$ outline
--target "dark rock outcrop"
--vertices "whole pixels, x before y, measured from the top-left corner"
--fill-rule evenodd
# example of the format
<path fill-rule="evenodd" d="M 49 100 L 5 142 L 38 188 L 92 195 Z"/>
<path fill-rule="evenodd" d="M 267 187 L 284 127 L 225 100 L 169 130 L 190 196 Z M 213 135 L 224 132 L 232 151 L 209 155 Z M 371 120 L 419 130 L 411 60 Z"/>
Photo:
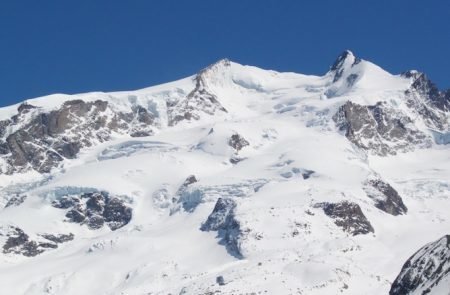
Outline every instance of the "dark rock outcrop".
<path fill-rule="evenodd" d="M 120 228 L 129 223 L 132 217 L 132 209 L 124 205 L 123 201 L 118 198 L 110 198 L 106 203 L 102 215 L 105 221 L 111 229 L 111 230 L 115 230 Z"/>
<path fill-rule="evenodd" d="M 319 207 L 323 209 L 324 213 L 331 218 L 332 218 L 337 226 L 342 228 L 345 232 L 349 233 L 353 236 L 363 234 L 373 233 L 374 229 L 363 213 L 359 205 L 348 201 L 344 201 L 337 203 L 320 203 L 315 205 L 315 207 Z"/>
<path fill-rule="evenodd" d="M 66 242 L 73 240 L 74 236 L 73 234 L 63 235 L 43 234 L 40 236 L 49 241 L 47 242 L 39 242 L 31 240 L 29 236 L 21 229 L 17 227 L 11 227 L 7 234 L 8 238 L 3 246 L 3 253 L 7 254 L 10 253 L 21 255 L 29 257 L 33 257 L 38 255 L 50 249 L 54 249 L 58 248 L 58 244 Z"/>
<path fill-rule="evenodd" d="M 241 232 L 240 223 L 236 219 L 235 214 L 236 204 L 234 200 L 230 199 L 219 198 L 216 203 L 214 209 L 205 222 L 201 225 L 200 229 L 203 231 L 217 231 L 220 243 L 224 245 L 230 254 L 238 258 L 242 258 L 243 257 L 240 250 L 240 238 L 242 234 Z"/>
<path fill-rule="evenodd" d="M 364 188 L 365 191 L 368 196 L 375 201 L 375 207 L 387 213 L 395 216 L 407 213 L 407 208 L 404 203 L 402 199 L 396 190 L 388 183 L 380 179 L 371 179 L 366 182 Z"/>
<path fill-rule="evenodd" d="M 26 171 L 32 169 L 42 173 L 48 173 L 54 168 L 59 166 L 65 159 L 72 159 L 77 156 L 81 148 L 91 146 L 96 143 L 110 140 L 114 133 L 123 134 L 129 134 L 133 136 L 147 136 L 153 133 L 154 116 L 146 109 L 140 106 L 133 107 L 129 113 L 117 112 L 110 108 L 108 102 L 99 100 L 91 102 L 86 102 L 82 100 L 65 101 L 59 109 L 48 112 L 44 112 L 40 109 L 24 103 L 18 108 L 18 113 L 9 120 L 1 121 L 0 126 L 0 153 L 7 163 L 7 167 L 0 173 L 9 174 Z M 9 126 L 14 126 L 14 132 L 8 134 L 7 131 Z"/>
<path fill-rule="evenodd" d="M 15 227 L 12 228 L 12 232 L 8 233 L 8 238 L 3 246 L 3 253 L 10 253 L 21 254 L 25 256 L 33 257 L 45 251 L 41 249 L 38 250 L 38 246 L 36 242 L 30 240 L 28 235 L 23 232 L 20 228 Z"/>
<path fill-rule="evenodd" d="M 239 134 L 235 133 L 230 137 L 228 141 L 228 145 L 230 146 L 238 152 L 243 148 L 247 146 L 249 146 L 249 142 Z"/>
<path fill-rule="evenodd" d="M 117 197 L 111 196 L 106 192 L 95 192 L 91 193 L 86 193 L 79 196 L 65 196 L 53 201 L 51 206 L 61 209 L 70 209 L 66 213 L 67 221 L 76 223 L 85 224 L 92 230 L 102 228 L 106 223 L 111 230 L 116 230 L 124 226 L 129 223 L 132 217 L 132 209 L 125 205 L 124 201 Z"/>
<path fill-rule="evenodd" d="M 349 101 L 340 107 L 338 112 L 332 117 L 340 131 L 344 132 L 345 136 L 353 143 L 357 146 L 374 154 L 383 156 L 391 154 L 393 155 L 400 151 L 408 151 L 413 150 L 417 147 L 430 147 L 433 141 L 425 134 L 416 128 L 411 119 L 405 115 L 388 106 L 386 103 L 380 102 L 372 106 L 364 106 Z"/>
<path fill-rule="evenodd" d="M 389 294 L 394 295 L 421 294 L 439 294 L 432 291 L 437 286 L 445 279 L 447 280 L 446 285 L 450 280 L 450 235 L 446 235 L 440 239 L 426 245 L 409 258 L 402 268 L 400 273 L 392 284 Z M 448 285 L 444 287 L 448 292 Z"/>
<path fill-rule="evenodd" d="M 223 276 L 220 276 L 216 277 L 216 282 L 219 286 L 223 286 L 226 285 L 225 280 Z"/>
<path fill-rule="evenodd" d="M 196 179 L 195 175 L 192 175 L 188 176 L 182 185 L 182 187 L 186 187 L 194 183 L 198 182 L 197 177 Z"/>

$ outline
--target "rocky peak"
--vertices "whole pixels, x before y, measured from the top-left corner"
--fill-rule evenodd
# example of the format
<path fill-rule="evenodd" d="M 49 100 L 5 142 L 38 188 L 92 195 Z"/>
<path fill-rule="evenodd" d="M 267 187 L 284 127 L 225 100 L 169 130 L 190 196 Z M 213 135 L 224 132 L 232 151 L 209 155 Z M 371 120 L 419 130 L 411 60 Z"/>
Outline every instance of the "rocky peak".
<path fill-rule="evenodd" d="M 402 73 L 403 77 L 411 79 L 412 83 L 410 89 L 406 91 L 406 95 L 410 95 L 414 93 L 417 93 L 427 101 L 427 102 L 441 111 L 447 112 L 450 111 L 450 89 L 446 91 L 442 91 L 428 78 L 426 74 L 413 70 Z"/>
<path fill-rule="evenodd" d="M 200 71 L 194 78 L 195 88 L 183 99 L 167 104 L 169 123 L 168 121 L 169 126 L 177 125 L 179 122 L 184 121 L 199 120 L 202 114 L 214 115 L 217 112 L 222 112 L 227 113 L 227 111 L 220 103 L 216 95 L 209 89 L 208 85 L 211 78 L 215 76 L 225 67 L 230 67 L 230 61 L 225 59 L 213 64 Z"/>
<path fill-rule="evenodd" d="M 346 50 L 342 53 L 341 53 L 335 61 L 330 69 L 330 71 L 333 75 L 333 82 L 336 82 L 343 76 L 344 72 L 361 61 L 361 59 L 357 58 L 350 50 Z"/>

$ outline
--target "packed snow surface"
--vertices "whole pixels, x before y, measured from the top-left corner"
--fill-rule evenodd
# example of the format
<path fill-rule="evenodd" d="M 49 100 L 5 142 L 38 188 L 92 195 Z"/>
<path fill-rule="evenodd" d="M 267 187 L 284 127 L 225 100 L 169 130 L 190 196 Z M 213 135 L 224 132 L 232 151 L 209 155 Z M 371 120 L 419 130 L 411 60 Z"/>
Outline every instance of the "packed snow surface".
<path fill-rule="evenodd" d="M 404 96 L 411 83 L 410 79 L 388 73 L 370 62 L 359 60 L 349 52 L 339 78 L 331 71 L 321 77 L 264 70 L 222 60 L 201 72 L 205 86 L 227 111 L 170 126 L 166 113 L 167 101 L 185 98 L 195 86 L 195 76 L 169 83 L 136 91 L 71 95 L 59 94 L 28 100 L 29 104 L 47 111 L 55 110 L 68 100 L 107 101 L 118 110 L 140 104 L 159 116 L 155 135 L 136 138 L 122 135 L 83 149 L 75 159 L 65 161 L 64 165 L 42 175 L 31 171 L 12 175 L 0 175 L 1 203 L 5 205 L 15 196 L 26 195 L 25 199 L 0 210 L 0 243 L 4 244 L 12 227 L 18 227 L 38 244 L 44 234 L 74 234 L 74 239 L 33 257 L 12 253 L 0 253 L 0 282 L 2 294 L 329 294 L 386 294 L 405 261 L 422 246 L 450 233 L 450 147 L 444 144 L 383 157 L 371 154 L 357 147 L 338 131 L 332 118 L 342 104 L 348 100 L 363 105 L 373 105 L 382 100 L 408 114 Z M 53 203 L 67 197 L 106 191 L 132 209 L 132 221 L 117 230 L 111 230 L 106 226 L 96 229 L 68 220 L 67 209 L 56 208 Z M 347 201 L 357 204 L 374 229 L 373 233 L 354 235 L 341 229 L 333 218 L 325 214 L 320 204 Z M 378 177 L 389 183 L 400 195 L 408 209 L 407 214 L 393 216 L 377 208 L 364 190 L 364 185 L 370 177 Z M 220 230 L 201 230 L 209 216 L 220 221 Z M 16 115 L 18 105 L 0 109 L 0 120 Z M 239 148 L 230 145 L 230 138 L 236 133 L 243 139 Z M 221 205 L 234 204 L 232 208 L 220 208 L 218 198 L 234 200 Z M 448 143 L 444 135 L 441 142 Z"/>

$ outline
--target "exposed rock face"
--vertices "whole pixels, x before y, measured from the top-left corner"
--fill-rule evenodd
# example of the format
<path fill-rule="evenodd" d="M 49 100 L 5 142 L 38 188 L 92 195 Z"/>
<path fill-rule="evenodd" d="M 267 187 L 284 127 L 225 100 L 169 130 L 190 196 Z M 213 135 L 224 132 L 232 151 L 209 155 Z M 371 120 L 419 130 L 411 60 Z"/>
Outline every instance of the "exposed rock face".
<path fill-rule="evenodd" d="M 209 72 L 214 70 L 219 67 L 228 67 L 230 63 L 226 60 L 223 60 L 204 69 L 197 74 L 195 78 L 195 88 L 183 100 L 168 102 L 167 105 L 169 121 L 169 126 L 173 126 L 184 120 L 190 121 L 191 120 L 197 120 L 201 118 L 202 113 L 213 115 L 219 112 L 227 113 L 227 111 L 219 102 L 216 95 L 211 92 L 208 88 L 208 78 Z"/>
<path fill-rule="evenodd" d="M 217 231 L 220 239 L 220 243 L 224 245 L 227 249 L 230 254 L 239 258 L 243 258 L 240 249 L 240 241 L 241 231 L 239 222 L 236 220 L 235 215 L 236 204 L 234 200 L 230 199 L 219 198 L 216 203 L 214 208 L 211 214 L 209 215 L 207 220 L 202 225 L 200 229 L 203 231 Z"/>
<path fill-rule="evenodd" d="M 92 230 L 98 229 L 103 227 L 105 223 L 106 223 L 112 231 L 118 229 L 129 223 L 132 217 L 132 209 L 124 204 L 122 200 L 116 197 L 111 196 L 106 192 L 97 192 L 93 193 L 86 193 L 79 196 L 66 196 L 53 201 L 52 206 L 61 209 L 71 209 L 66 212 L 66 217 L 68 221 L 76 223 L 85 224 Z"/>
<path fill-rule="evenodd" d="M 238 152 L 243 148 L 247 146 L 249 146 L 249 142 L 244 138 L 240 135 L 236 133 L 231 136 L 228 142 L 229 146 L 230 146 Z"/>
<path fill-rule="evenodd" d="M 121 134 L 129 134 L 133 136 L 144 136 L 151 135 L 155 116 L 141 106 L 134 107 L 129 113 L 115 112 L 109 106 L 108 102 L 99 100 L 92 102 L 87 102 L 80 100 L 72 100 L 64 103 L 59 109 L 48 112 L 44 112 L 33 106 L 24 103 L 18 108 L 18 113 L 9 120 L 0 122 L 0 154 L 7 167 L 1 173 L 11 174 L 17 172 L 21 172 L 33 169 L 41 173 L 48 173 L 53 168 L 58 167 L 63 160 L 76 158 L 81 148 L 90 146 L 99 142 L 110 140 L 114 133 Z M 7 129 L 16 130 L 8 134 Z"/>
<path fill-rule="evenodd" d="M 21 229 L 16 227 L 17 228 L 12 228 L 12 232 L 8 233 L 8 238 L 6 242 L 3 246 L 3 253 L 10 253 L 21 254 L 29 257 L 37 255 L 45 251 L 42 249 L 38 249 L 38 246 L 36 242 L 30 240 L 28 235 L 24 233 Z"/>
<path fill-rule="evenodd" d="M 229 159 L 230 163 L 235 165 L 245 160 L 247 158 L 242 158 L 235 155 L 233 156 Z"/>
<path fill-rule="evenodd" d="M 408 93 L 415 91 L 422 95 L 423 97 L 435 107 L 441 110 L 446 112 L 450 111 L 450 90 L 444 91 L 440 91 L 436 85 L 423 73 L 415 71 L 408 71 L 402 74 L 404 77 L 411 78 L 413 81 L 411 88 Z"/>
<path fill-rule="evenodd" d="M 326 215 L 335 220 L 335 224 L 340 227 L 346 232 L 352 234 L 353 236 L 363 234 L 373 233 L 374 229 L 363 213 L 359 205 L 358 204 L 346 201 L 343 201 L 338 203 L 321 203 L 316 205 L 316 207 L 321 207 Z"/>
<path fill-rule="evenodd" d="M 436 241 L 426 245 L 417 252 L 404 264 L 400 273 L 391 286 L 390 295 L 421 294 L 439 294 L 432 291 L 441 284 L 448 284 L 450 281 L 450 236 L 447 235 Z M 447 286 L 444 285 L 444 290 L 449 290 Z M 443 281 L 447 279 L 447 283 Z"/>
<path fill-rule="evenodd" d="M 402 199 L 396 190 L 388 183 L 380 179 L 372 179 L 367 181 L 364 187 L 365 192 L 369 197 L 375 201 L 375 206 L 379 209 L 387 213 L 395 216 L 407 213 L 407 208 L 404 203 Z"/>
<path fill-rule="evenodd" d="M 348 139 L 357 146 L 374 154 L 384 156 L 390 154 L 394 155 L 399 151 L 408 151 L 413 150 L 417 147 L 430 147 L 433 141 L 425 134 L 416 128 L 411 119 L 405 115 L 387 106 L 386 103 L 380 102 L 372 106 L 363 106 L 349 101 L 340 107 L 338 112 L 333 117 L 340 131 L 343 131 Z"/>
<path fill-rule="evenodd" d="M 208 217 L 207 221 L 201 225 L 201 231 L 217 231 L 222 228 L 228 223 L 227 219 L 232 218 L 233 211 L 236 207 L 235 201 L 231 199 L 227 199 L 219 198 L 216 203 L 214 208 L 212 212 Z"/>
<path fill-rule="evenodd" d="M 58 235 L 46 234 L 41 235 L 46 241 L 39 242 L 31 240 L 29 236 L 21 229 L 17 227 L 10 227 L 8 233 L 6 234 L 8 237 L 3 247 L 3 253 L 10 253 L 19 254 L 24 256 L 31 257 L 38 255 L 44 252 L 49 249 L 53 249 L 57 248 L 59 243 L 63 243 L 74 239 L 74 234 L 63 235 L 65 234 Z"/>
<path fill-rule="evenodd" d="M 411 88 L 406 91 L 407 105 L 417 113 L 424 121 L 428 127 L 434 130 L 445 131 L 449 131 L 450 109 L 450 90 L 444 91 L 440 91 L 434 83 L 428 79 L 428 78 L 425 74 L 415 71 L 409 71 L 402 74 L 403 76 L 412 80 Z"/>

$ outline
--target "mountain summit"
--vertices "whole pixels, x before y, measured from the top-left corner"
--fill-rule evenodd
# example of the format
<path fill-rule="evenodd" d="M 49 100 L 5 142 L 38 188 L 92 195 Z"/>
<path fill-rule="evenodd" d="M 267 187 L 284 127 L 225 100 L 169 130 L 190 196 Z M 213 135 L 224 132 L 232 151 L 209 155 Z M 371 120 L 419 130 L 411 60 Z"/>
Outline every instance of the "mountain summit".
<path fill-rule="evenodd" d="M 440 90 L 422 72 L 410 71 L 395 76 L 367 60 L 360 59 L 348 50 L 342 53 L 327 72 L 320 76 L 278 72 L 240 64 L 223 59 L 184 79 L 139 90 L 108 93 L 96 92 L 73 95 L 58 94 L 32 99 L 0 110 L 0 283 L 5 294 L 386 294 L 442 294 L 448 287 L 450 169 L 448 153 L 450 140 L 450 91 Z"/>

